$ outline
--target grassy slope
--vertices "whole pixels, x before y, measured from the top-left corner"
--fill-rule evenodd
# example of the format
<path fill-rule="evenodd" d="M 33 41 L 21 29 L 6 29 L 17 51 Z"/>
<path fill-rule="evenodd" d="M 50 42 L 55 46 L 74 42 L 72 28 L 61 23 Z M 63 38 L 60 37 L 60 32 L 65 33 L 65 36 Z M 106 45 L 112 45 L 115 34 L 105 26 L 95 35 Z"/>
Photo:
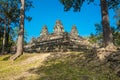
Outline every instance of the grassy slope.
<path fill-rule="evenodd" d="M 29 75 L 29 73 L 27 73 L 27 69 L 28 70 L 32 68 L 34 68 L 41 64 L 42 59 L 44 56 L 45 55 L 37 54 L 25 54 L 19 58 L 15 61 L 13 62 L 14 61 L 9 61 L 8 59 L 10 55 L 6 55 L 0 56 L 0 80 L 11 80 L 20 79 L 18 78 L 22 77 L 26 75 Z"/>
<path fill-rule="evenodd" d="M 94 55 L 88 53 L 80 52 L 71 52 L 67 53 L 53 53 L 48 57 L 46 56 L 49 56 L 46 54 L 43 55 L 45 55 L 42 60 L 39 58 L 42 58 L 43 54 L 31 54 L 26 54 L 22 56 L 14 62 L 8 61 L 7 62 L 6 58 L 11 55 L 8 55 L 0 56 L 0 80 L 13 80 L 11 79 L 18 80 L 120 80 L 120 78 L 116 76 L 113 72 L 108 66 L 108 64 L 104 63 L 100 63 L 94 56 Z M 47 58 L 47 59 L 44 60 L 44 63 L 43 60 L 45 58 Z"/>

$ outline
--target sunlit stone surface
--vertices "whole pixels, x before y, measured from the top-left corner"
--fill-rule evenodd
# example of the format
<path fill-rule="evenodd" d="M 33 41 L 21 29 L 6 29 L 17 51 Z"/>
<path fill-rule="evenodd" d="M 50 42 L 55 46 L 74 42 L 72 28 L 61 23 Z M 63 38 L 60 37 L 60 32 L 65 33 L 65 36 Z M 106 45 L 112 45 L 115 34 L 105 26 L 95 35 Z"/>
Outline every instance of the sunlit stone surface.
<path fill-rule="evenodd" d="M 50 34 L 49 33 L 46 25 L 44 26 L 43 27 L 40 33 L 40 35 L 37 39 L 33 38 L 32 39 L 28 45 L 26 46 L 25 47 L 24 51 L 27 52 L 58 52 L 73 51 L 78 51 L 84 49 L 86 49 L 85 46 L 86 45 L 90 44 L 89 43 L 88 41 L 84 39 L 80 36 L 79 37 L 78 31 L 75 25 L 73 25 L 70 33 L 64 31 L 64 28 L 60 20 L 57 20 L 54 27 L 54 32 Z"/>

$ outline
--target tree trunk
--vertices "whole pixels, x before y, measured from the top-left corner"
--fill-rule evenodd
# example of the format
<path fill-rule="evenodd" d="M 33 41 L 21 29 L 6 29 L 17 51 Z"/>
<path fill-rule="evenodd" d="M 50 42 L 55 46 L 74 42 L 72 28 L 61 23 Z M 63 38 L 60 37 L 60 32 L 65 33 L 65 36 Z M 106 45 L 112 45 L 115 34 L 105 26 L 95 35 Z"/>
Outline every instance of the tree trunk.
<path fill-rule="evenodd" d="M 7 52 L 11 51 L 10 50 L 9 47 L 9 41 L 10 35 L 9 37 L 10 33 L 10 19 L 8 19 L 8 24 L 7 26 L 8 30 L 7 28 L 6 40 L 6 44 Z"/>
<path fill-rule="evenodd" d="M 23 54 L 23 46 L 24 42 L 23 44 L 24 38 L 24 7 L 25 3 L 24 0 L 21 0 L 21 4 L 20 15 L 20 25 L 18 35 L 17 47 L 17 51 L 15 55 L 14 55 L 9 59 L 14 60 Z"/>
<path fill-rule="evenodd" d="M 5 19 L 4 22 L 5 20 L 4 31 L 3 36 L 2 49 L 2 53 L 3 55 L 5 51 L 6 39 L 6 17 Z"/>
<path fill-rule="evenodd" d="M 112 33 L 109 22 L 108 10 L 108 6 L 106 0 L 100 0 L 101 2 L 101 11 L 102 19 L 103 33 L 103 46 L 106 47 L 111 45 L 112 47 L 113 43 L 113 38 Z"/>

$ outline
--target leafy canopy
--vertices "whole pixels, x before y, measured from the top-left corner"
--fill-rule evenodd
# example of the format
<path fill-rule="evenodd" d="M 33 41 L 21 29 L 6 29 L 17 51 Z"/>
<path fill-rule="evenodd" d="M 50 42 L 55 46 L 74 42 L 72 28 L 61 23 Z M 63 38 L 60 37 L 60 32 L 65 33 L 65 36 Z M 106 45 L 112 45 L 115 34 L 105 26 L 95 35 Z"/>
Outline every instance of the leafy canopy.
<path fill-rule="evenodd" d="M 96 1 L 94 0 L 59 0 L 64 6 L 64 10 L 67 11 L 68 11 L 72 8 L 73 8 L 75 12 L 79 12 L 84 2 L 87 2 L 88 4 L 93 3 Z M 120 3 L 120 0 L 106 0 L 108 4 L 109 9 L 117 7 Z"/>

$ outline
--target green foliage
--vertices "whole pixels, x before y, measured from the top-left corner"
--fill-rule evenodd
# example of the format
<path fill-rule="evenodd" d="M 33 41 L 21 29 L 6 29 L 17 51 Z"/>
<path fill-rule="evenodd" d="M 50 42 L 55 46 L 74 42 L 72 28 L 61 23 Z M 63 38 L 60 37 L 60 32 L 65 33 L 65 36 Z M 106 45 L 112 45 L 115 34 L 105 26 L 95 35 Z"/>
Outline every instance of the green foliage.
<path fill-rule="evenodd" d="M 9 19 L 10 19 L 11 23 L 14 22 L 12 23 L 18 24 L 20 19 L 19 14 L 20 16 L 20 0 L 11 0 L 13 1 L 5 0 L 1 0 L 0 3 L 1 6 L 0 7 L 1 10 L 0 11 L 2 14 L 1 13 L 0 18 L 4 19 L 5 17 Z M 29 11 L 31 7 L 33 7 L 32 3 L 34 3 L 30 0 L 25 0 L 25 11 Z M 29 16 L 25 15 L 25 20 L 26 18 L 29 22 L 32 18 Z"/>
<path fill-rule="evenodd" d="M 89 38 L 89 41 L 92 43 L 96 43 L 100 45 L 102 45 L 102 43 L 103 39 L 102 41 L 103 37 L 102 34 L 103 36 L 102 31 L 102 25 L 97 23 L 96 25 L 95 23 L 95 27 L 96 33 L 94 35 L 92 32 Z"/>
<path fill-rule="evenodd" d="M 111 35 L 111 30 L 109 24 L 109 20 L 104 20 L 104 18 L 103 17 L 107 15 L 108 15 L 108 7 L 109 9 L 113 8 L 111 9 L 118 7 L 120 3 L 120 0 L 100 0 L 101 8 L 102 12 L 101 10 L 102 22 L 103 24 L 102 25 L 104 29 L 102 30 L 104 30 L 103 33 L 103 42 L 102 40 L 103 44 L 104 48 L 105 47 L 109 45 L 110 43 L 114 43 L 112 41 L 113 37 Z M 76 13 L 77 12 L 80 11 L 81 7 L 82 7 L 83 3 L 87 2 L 88 4 L 92 2 L 92 3 L 96 1 L 94 0 L 61 0 L 59 1 L 63 4 L 64 8 L 65 11 L 69 11 L 72 7 Z"/>
<path fill-rule="evenodd" d="M 116 46 L 120 46 L 120 8 L 118 7 L 113 10 L 115 10 L 115 14 L 116 24 L 117 27 L 116 28 L 112 27 L 112 31 L 113 35 L 114 43 Z M 119 4 L 119 6 L 120 6 L 120 5 Z"/>
<path fill-rule="evenodd" d="M 19 22 L 19 13 L 20 15 L 19 6 L 19 0 L 11 0 L 13 1 L 5 0 L 1 0 L 0 3 L 0 13 L 1 11 L 0 18 L 2 19 L 2 23 L 1 21 L 0 25 L 4 27 L 4 33 L 2 34 L 3 38 L 2 36 L 3 40 L 5 40 L 5 42 L 3 46 L 1 47 L 3 47 L 2 50 L 4 50 L 3 52 L 3 54 L 5 50 L 6 52 L 9 52 L 10 51 L 10 47 L 11 47 L 13 41 L 10 33 L 11 31 L 12 24 L 18 24 Z M 5 49 L 3 49 L 4 47 Z M 4 35 L 6 36 L 3 36 Z"/>
<path fill-rule="evenodd" d="M 95 35 L 91 33 L 89 38 L 89 42 L 92 43 L 97 43 L 97 39 L 96 35 Z"/>
<path fill-rule="evenodd" d="M 72 8 L 73 8 L 75 12 L 81 11 L 80 10 L 84 2 L 87 2 L 88 4 L 93 3 L 95 3 L 95 0 L 59 0 L 64 6 L 64 10 L 67 11 L 68 11 Z M 109 9 L 118 7 L 119 3 L 120 5 L 120 0 L 106 0 L 108 4 Z"/>
<path fill-rule="evenodd" d="M 8 41 L 6 40 L 7 45 L 4 46 L 6 46 L 5 50 L 8 52 L 10 52 L 10 50 L 11 46 L 15 44 L 14 40 L 13 39 L 13 35 L 12 37 L 13 33 L 12 34 L 13 30 L 11 28 L 10 33 L 7 32 L 6 34 L 6 38 L 8 37 Z M 2 45 L 3 40 L 3 36 L 4 32 L 3 34 L 4 30 L 3 27 L 0 27 L 1 28 L 0 31 L 0 51 L 1 53 L 2 46 L 3 44 Z M 8 36 L 7 37 L 8 34 L 10 35 Z"/>
<path fill-rule="evenodd" d="M 117 23 L 118 28 L 120 31 L 120 20 L 118 20 Z"/>
<path fill-rule="evenodd" d="M 102 41 L 103 37 L 102 34 L 103 36 L 102 29 L 102 25 L 97 23 L 96 25 L 95 23 L 95 27 L 96 33 L 94 35 L 92 32 L 89 38 L 89 41 L 92 43 L 98 43 L 101 47 L 102 43 L 103 39 Z M 120 46 L 120 30 L 118 28 L 112 27 L 111 26 L 111 30 L 113 35 L 113 42 L 116 46 Z"/>
<path fill-rule="evenodd" d="M 120 32 L 115 32 L 114 35 L 115 35 L 114 38 L 114 43 L 116 46 L 120 46 Z"/>
<path fill-rule="evenodd" d="M 19 28 L 18 27 L 14 27 L 16 28 L 13 28 L 12 33 L 11 35 L 13 39 L 15 42 L 16 44 L 18 35 Z M 26 42 L 28 35 L 26 30 L 24 30 L 24 43 L 26 46 L 27 42 L 27 40 Z"/>
<path fill-rule="evenodd" d="M 117 24 L 116 24 L 119 30 L 120 30 L 120 8 L 116 8 L 118 9 L 115 9 L 115 17 L 117 21 Z"/>
<path fill-rule="evenodd" d="M 0 28 L 1 28 L 5 26 L 6 26 L 6 29 L 5 28 L 4 30 L 6 30 L 6 35 L 5 40 L 6 41 L 5 48 L 6 51 L 9 51 L 11 46 L 14 45 L 15 41 L 14 43 L 14 37 L 16 37 L 17 33 L 13 33 L 15 32 L 13 28 L 17 26 L 19 26 L 20 22 L 19 24 L 20 20 L 20 4 L 21 6 L 20 0 L 0 0 L 0 14 L 1 12 L 0 17 Z M 25 12 L 31 10 L 29 9 L 33 7 L 32 3 L 34 3 L 30 0 L 25 0 Z M 1 47 L 3 38 L 3 34 L 5 33 L 3 33 L 3 29 L 2 29 L 0 29 L 0 50 L 1 52 Z M 31 19 L 33 18 L 27 15 L 25 15 L 25 19 L 29 21 L 33 20 Z M 26 35 L 25 36 L 26 38 Z"/>
<path fill-rule="evenodd" d="M 119 7 L 120 1 L 120 0 L 107 0 L 108 5 L 109 9 Z"/>
<path fill-rule="evenodd" d="M 112 27 L 113 40 L 113 41 L 116 46 L 120 46 L 120 30 L 117 28 Z"/>
<path fill-rule="evenodd" d="M 60 2 L 64 5 L 64 9 L 65 11 L 69 11 L 73 6 L 74 10 L 75 11 L 80 11 L 80 9 L 82 5 L 85 0 L 60 0 Z"/>

